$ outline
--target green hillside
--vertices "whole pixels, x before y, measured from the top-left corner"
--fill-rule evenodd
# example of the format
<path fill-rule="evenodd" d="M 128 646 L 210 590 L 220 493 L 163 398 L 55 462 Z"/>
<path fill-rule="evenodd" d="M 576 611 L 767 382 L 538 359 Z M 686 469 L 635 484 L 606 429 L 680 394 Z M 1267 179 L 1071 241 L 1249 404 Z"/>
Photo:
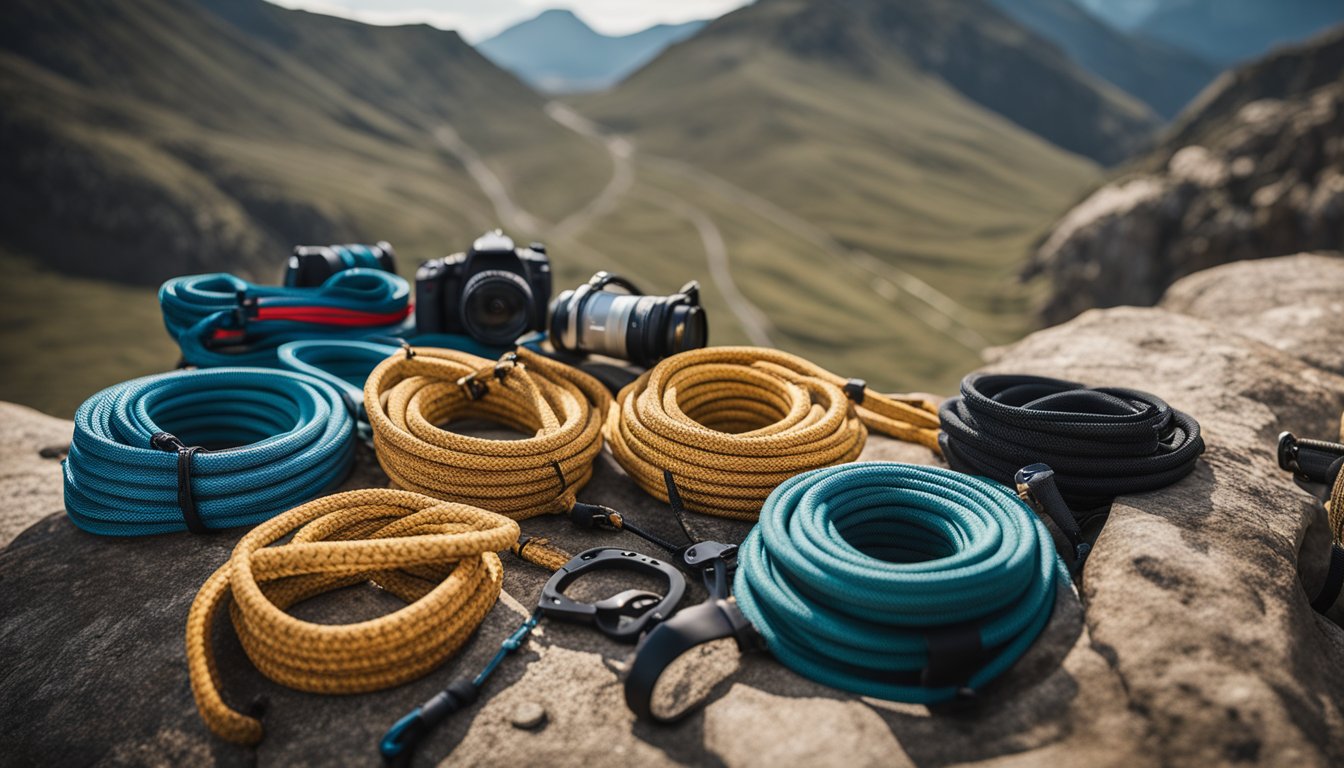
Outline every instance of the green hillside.
<path fill-rule="evenodd" d="M 975 27 L 984 72 L 1020 72 L 1057 87 L 1059 142 L 1097 130 L 1115 147 L 1140 140 L 1152 116 L 1071 65 L 1038 38 L 976 0 L 953 3 L 859 3 L 859 13 L 826 19 L 830 3 L 766 0 L 728 16 L 665 54 L 611 92 L 551 105 L 476 54 L 455 35 L 423 27 L 383 28 L 277 8 L 261 2 L 141 0 L 117 4 L 23 0 L 0 38 L 0 139 L 21 150 L 0 157 L 0 262 L 15 279 L 0 288 L 5 325 L 0 396 L 68 415 L 88 393 L 122 378 L 172 366 L 177 354 L 162 331 L 150 286 L 167 275 L 228 267 L 273 280 L 291 243 L 387 238 L 397 246 L 404 272 L 498 223 L 520 239 L 545 238 L 555 264 L 557 290 L 577 284 L 599 268 L 623 272 L 651 292 L 670 292 L 692 277 L 702 281 L 713 343 L 768 342 L 885 389 L 949 391 L 986 346 L 1013 340 L 1028 329 L 1030 298 L 1013 278 L 1035 236 L 1100 173 L 1096 165 L 1022 126 L 1030 114 L 999 114 L 967 57 L 946 72 L 931 66 L 935 51 L 891 43 L 897 38 L 949 39 L 940 18 Z"/>

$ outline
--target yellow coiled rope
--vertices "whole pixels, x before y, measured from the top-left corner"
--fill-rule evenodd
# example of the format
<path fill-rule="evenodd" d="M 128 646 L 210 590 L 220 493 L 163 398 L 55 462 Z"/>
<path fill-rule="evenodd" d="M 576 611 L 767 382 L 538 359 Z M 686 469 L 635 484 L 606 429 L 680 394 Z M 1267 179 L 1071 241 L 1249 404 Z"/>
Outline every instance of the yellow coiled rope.
<path fill-rule="evenodd" d="M 804 471 L 855 460 L 863 449 L 868 429 L 937 450 L 938 419 L 935 405 L 916 397 L 876 394 L 787 352 L 764 348 L 724 347 L 688 351 L 665 359 L 618 393 L 605 427 L 606 440 L 618 462 L 648 493 L 667 502 L 664 472 L 670 471 L 686 509 L 730 518 L 754 520 L 769 493 L 783 481 Z"/>
<path fill-rule="evenodd" d="M 228 596 L 233 625 L 250 660 L 267 678 L 291 688 L 318 693 L 355 693 L 389 688 L 425 674 L 459 649 L 488 613 L 502 590 L 502 565 L 497 552 L 514 545 L 520 533 L 516 522 L 498 514 L 405 491 L 376 489 L 345 492 L 312 501 L 263 523 L 240 539 L 230 559 L 204 583 L 190 609 L 186 633 L 186 651 L 193 693 L 202 718 L 211 731 L 230 742 L 255 745 L 264 733 L 260 721 L 230 708 L 220 697 L 218 672 L 210 643 L 213 623 Z M 294 618 L 285 609 L 307 598 L 368 580 L 409 604 L 388 616 L 347 625 L 317 624 Z M 290 542 L 270 546 L 292 533 Z"/>
<path fill-rule="evenodd" d="M 586 374 L 524 349 L 498 362 L 457 351 L 432 348 L 410 348 L 381 362 L 365 381 L 364 400 L 380 465 L 397 486 L 436 497 L 471 504 L 520 520 L 543 514 L 569 512 L 577 493 L 591 478 L 593 462 L 602 449 L 602 421 L 612 398 L 597 380 Z M 466 419 L 483 419 L 532 436 L 516 440 L 500 440 L 463 435 L 443 429 L 438 425 Z"/>

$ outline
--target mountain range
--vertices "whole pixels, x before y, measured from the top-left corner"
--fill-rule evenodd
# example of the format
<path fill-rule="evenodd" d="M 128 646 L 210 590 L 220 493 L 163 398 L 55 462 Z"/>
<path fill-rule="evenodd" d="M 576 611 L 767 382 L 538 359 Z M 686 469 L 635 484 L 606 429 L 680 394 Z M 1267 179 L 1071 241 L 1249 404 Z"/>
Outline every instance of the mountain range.
<path fill-rule="evenodd" d="M 658 24 L 635 33 L 621 36 L 599 34 L 569 10 L 552 9 L 510 27 L 499 34 L 477 44 L 476 49 L 502 68 L 511 72 L 533 87 L 543 92 L 558 93 L 598 90 L 612 86 L 659 54 L 665 48 L 698 32 L 707 22 L 699 20 L 675 24 Z"/>
<path fill-rule="evenodd" d="M 1163 0 L 1134 29 L 1137 34 L 1176 45 L 1224 66 L 1256 57 L 1275 47 L 1299 41 L 1327 27 L 1344 22 L 1344 2 L 1336 0 Z"/>

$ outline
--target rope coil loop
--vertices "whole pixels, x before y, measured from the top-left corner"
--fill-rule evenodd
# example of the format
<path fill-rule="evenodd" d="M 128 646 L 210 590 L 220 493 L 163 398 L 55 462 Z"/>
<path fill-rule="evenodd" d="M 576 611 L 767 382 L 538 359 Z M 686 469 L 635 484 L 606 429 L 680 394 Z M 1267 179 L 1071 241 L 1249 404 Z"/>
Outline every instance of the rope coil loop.
<path fill-rule="evenodd" d="M 618 394 L 604 432 L 616 460 L 647 493 L 668 502 L 664 471 L 671 471 L 688 510 L 752 521 L 768 495 L 777 485 L 803 471 L 855 460 L 862 451 L 869 430 L 938 450 L 936 408 L 918 398 L 868 392 L 858 380 L 847 380 L 789 353 L 765 348 L 723 347 L 687 351 L 663 360 Z"/>
<path fill-rule="evenodd" d="M 364 389 L 364 407 L 371 425 L 379 463 L 397 486 L 423 494 L 478 506 L 520 520 L 543 514 L 568 512 L 592 474 L 592 465 L 602 448 L 602 421 L 611 400 L 606 390 L 594 378 L 521 347 L 511 361 L 494 361 L 457 351 L 416 346 L 414 357 L 396 353 L 379 364 L 369 376 Z M 457 434 L 438 425 L 466 419 L 483 419 L 532 436 L 517 440 L 493 439 Z"/>
<path fill-rule="evenodd" d="M 1092 388 L 1073 382 L 1035 376 L 979 373 L 963 378 L 960 396 L 945 401 L 940 411 L 943 433 L 940 438 L 945 458 L 954 469 L 987 476 L 1011 487 L 1018 469 L 1037 462 L 1050 465 L 1064 501 L 1077 512 L 1108 506 L 1116 496 L 1143 492 L 1168 486 L 1189 474 L 1205 448 L 1197 421 L 1149 393 L 1123 388 Z"/>
<path fill-rule="evenodd" d="M 255 524 L 329 490 L 343 479 L 353 463 L 353 422 L 336 391 L 310 375 L 268 369 L 218 368 L 153 375 L 121 383 L 95 394 L 77 410 L 71 450 L 63 465 L 65 502 L 70 521 L 82 529 L 99 535 L 136 536 L 180 531 L 221 529 Z"/>
<path fill-rule="evenodd" d="M 774 657 L 801 675 L 838 689 L 894 700 L 929 704 L 953 698 L 964 688 L 977 689 L 1006 671 L 1037 638 L 1053 612 L 1057 585 L 1070 580 L 1044 526 L 1026 505 L 1000 485 L 945 469 L 886 462 L 866 462 L 810 471 L 787 481 L 769 496 L 757 524 L 740 547 L 734 590 L 737 606 L 762 636 Z"/>
<path fill-rule="evenodd" d="M 230 559 L 203 584 L 190 609 L 186 633 L 186 650 L 192 689 L 200 714 L 211 731 L 230 742 L 252 745 L 264 735 L 260 721 L 230 708 L 219 695 L 219 676 L 209 639 L 220 608 L 228 601 L 233 625 L 248 657 L 266 677 L 289 688 L 324 694 L 360 693 L 392 687 L 424 675 L 457 651 L 486 616 L 501 592 L 503 570 L 497 552 L 509 548 L 519 537 L 518 523 L 490 512 L 405 491 L 376 489 L 345 492 L 312 501 L 258 526 L 239 541 Z M 407 603 L 406 607 L 380 618 L 347 625 L 318 624 L 294 618 L 285 610 L 315 595 L 370 580 Z M 275 543 L 294 533 L 288 543 Z"/>

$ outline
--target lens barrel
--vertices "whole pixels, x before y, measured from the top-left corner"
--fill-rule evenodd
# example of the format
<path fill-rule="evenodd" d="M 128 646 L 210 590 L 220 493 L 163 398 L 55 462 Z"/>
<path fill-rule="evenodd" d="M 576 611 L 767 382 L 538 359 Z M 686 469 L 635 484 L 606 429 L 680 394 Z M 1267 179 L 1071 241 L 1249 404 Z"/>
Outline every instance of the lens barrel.
<path fill-rule="evenodd" d="M 467 282 L 462 293 L 460 323 L 470 336 L 484 343 L 501 346 L 511 345 L 530 329 L 533 294 L 526 280 L 516 273 L 500 270 L 487 270 L 475 274 Z"/>
<path fill-rule="evenodd" d="M 645 296 L 628 280 L 600 271 L 586 284 L 577 289 L 562 292 L 551 305 L 549 326 L 551 343 L 563 351 L 594 353 L 625 359 L 646 368 L 664 357 L 689 349 L 701 348 L 707 344 L 708 328 L 703 308 L 699 304 L 699 287 L 695 282 L 688 283 L 679 293 L 668 296 Z M 625 289 L 626 293 L 616 293 L 605 289 L 614 285 Z"/>

